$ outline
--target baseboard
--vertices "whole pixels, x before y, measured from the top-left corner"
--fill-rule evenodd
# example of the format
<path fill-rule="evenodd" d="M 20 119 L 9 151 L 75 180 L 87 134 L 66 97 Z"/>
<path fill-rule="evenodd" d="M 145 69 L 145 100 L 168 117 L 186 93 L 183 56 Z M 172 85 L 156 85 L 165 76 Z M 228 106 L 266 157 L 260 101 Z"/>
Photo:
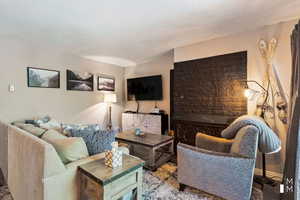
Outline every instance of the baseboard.
<path fill-rule="evenodd" d="M 275 180 L 279 182 L 281 182 L 283 178 L 283 174 L 271 171 L 266 171 L 266 173 L 267 177 L 268 177 Z M 262 169 L 256 168 L 255 169 L 255 175 L 262 175 Z"/>

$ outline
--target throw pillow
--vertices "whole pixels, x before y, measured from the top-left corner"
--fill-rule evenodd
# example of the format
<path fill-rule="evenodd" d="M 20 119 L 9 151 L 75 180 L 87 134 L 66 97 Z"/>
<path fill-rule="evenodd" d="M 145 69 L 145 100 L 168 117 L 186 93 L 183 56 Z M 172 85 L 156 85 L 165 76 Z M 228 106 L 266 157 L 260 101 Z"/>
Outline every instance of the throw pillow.
<path fill-rule="evenodd" d="M 60 132 L 61 130 L 61 124 L 57 121 L 55 119 L 51 119 L 51 120 L 45 123 L 42 123 L 38 126 L 45 129 L 53 129 Z"/>
<path fill-rule="evenodd" d="M 96 131 L 91 129 L 84 129 L 80 130 L 74 129 L 72 129 L 70 130 L 72 137 L 82 137 L 86 144 L 90 155 L 93 155 L 104 152 L 107 150 L 111 150 L 112 146 L 111 147 L 111 143 L 115 141 L 115 139 L 116 131 L 112 130 L 100 130 Z"/>
<path fill-rule="evenodd" d="M 13 122 L 12 125 L 17 126 L 19 128 L 23 129 L 25 127 L 33 127 L 35 126 L 31 124 L 27 124 L 22 122 Z"/>
<path fill-rule="evenodd" d="M 49 116 L 45 116 L 45 117 L 37 119 L 38 120 L 28 119 L 30 120 L 25 120 L 25 123 L 28 124 L 32 124 L 36 126 L 38 126 L 43 123 L 45 123 L 49 121 L 50 121 L 51 118 Z"/>
<path fill-rule="evenodd" d="M 37 127 L 35 127 L 35 126 L 31 124 L 27 124 L 19 122 L 13 122 L 15 123 L 11 123 L 16 126 L 17 126 L 17 127 L 22 129 L 38 137 L 39 137 L 47 130 Z"/>
<path fill-rule="evenodd" d="M 53 139 L 49 140 L 49 143 L 52 144 L 64 164 L 68 164 L 69 163 L 89 156 L 87 148 L 85 143 L 82 138 L 78 137 L 71 137 L 67 138 L 67 137 L 63 139 Z"/>
<path fill-rule="evenodd" d="M 42 136 L 43 134 L 43 132 L 44 134 L 46 130 L 38 127 L 32 126 L 26 126 L 22 129 L 26 131 L 27 131 L 32 134 L 38 137 Z"/>
<path fill-rule="evenodd" d="M 77 131 L 80 130 L 88 130 L 86 129 L 93 131 L 97 131 L 102 130 L 102 126 L 99 124 L 85 124 L 87 125 L 81 124 L 62 124 L 62 133 L 67 136 L 71 136 L 71 130 Z"/>
<path fill-rule="evenodd" d="M 46 141 L 49 142 L 53 140 L 59 139 L 63 139 L 68 138 L 59 132 L 55 130 L 49 129 L 51 130 L 48 130 L 43 134 L 41 138 Z"/>

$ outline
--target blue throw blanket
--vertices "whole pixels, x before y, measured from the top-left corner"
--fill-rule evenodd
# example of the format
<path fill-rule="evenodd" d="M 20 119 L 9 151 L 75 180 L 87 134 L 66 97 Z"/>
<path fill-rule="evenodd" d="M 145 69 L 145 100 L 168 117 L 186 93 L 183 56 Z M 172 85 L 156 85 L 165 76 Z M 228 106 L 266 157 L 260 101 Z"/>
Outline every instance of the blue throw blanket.
<path fill-rule="evenodd" d="M 239 130 L 244 127 L 248 125 L 250 125 L 254 126 L 258 129 L 259 133 L 258 147 L 261 152 L 266 154 L 270 153 L 268 154 L 274 153 L 280 151 L 281 147 L 281 142 L 278 137 L 274 132 L 265 122 L 262 118 L 255 116 L 245 115 L 238 118 L 228 127 L 224 130 L 221 132 L 222 137 L 229 139 L 233 139 Z"/>

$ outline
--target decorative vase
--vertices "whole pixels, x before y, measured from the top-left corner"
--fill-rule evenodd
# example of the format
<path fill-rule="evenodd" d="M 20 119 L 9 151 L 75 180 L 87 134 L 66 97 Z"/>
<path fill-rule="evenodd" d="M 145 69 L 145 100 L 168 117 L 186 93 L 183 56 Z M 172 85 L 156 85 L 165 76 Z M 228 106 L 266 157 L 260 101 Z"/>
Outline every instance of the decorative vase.
<path fill-rule="evenodd" d="M 110 151 L 106 151 L 105 154 L 105 165 L 109 167 L 114 168 L 122 166 L 122 153 L 123 155 L 122 151 L 118 150 L 118 144 L 117 142 L 113 142 L 112 145 L 112 150 Z"/>

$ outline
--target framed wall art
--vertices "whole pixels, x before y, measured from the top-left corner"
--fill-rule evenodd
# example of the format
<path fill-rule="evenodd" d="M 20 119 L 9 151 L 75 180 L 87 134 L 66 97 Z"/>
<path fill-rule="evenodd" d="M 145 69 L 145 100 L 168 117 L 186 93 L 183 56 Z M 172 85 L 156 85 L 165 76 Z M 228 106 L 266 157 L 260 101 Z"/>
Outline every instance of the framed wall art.
<path fill-rule="evenodd" d="M 60 71 L 39 68 L 27 67 L 27 81 L 28 87 L 49 88 L 60 88 Z"/>
<path fill-rule="evenodd" d="M 67 90 L 86 91 L 93 91 L 94 89 L 94 75 L 88 72 L 79 72 L 75 71 L 67 70 Z"/>
<path fill-rule="evenodd" d="M 97 84 L 98 82 L 97 89 L 100 91 L 115 91 L 115 78 L 113 77 L 111 77 L 103 75 L 99 75 L 97 78 Z"/>

